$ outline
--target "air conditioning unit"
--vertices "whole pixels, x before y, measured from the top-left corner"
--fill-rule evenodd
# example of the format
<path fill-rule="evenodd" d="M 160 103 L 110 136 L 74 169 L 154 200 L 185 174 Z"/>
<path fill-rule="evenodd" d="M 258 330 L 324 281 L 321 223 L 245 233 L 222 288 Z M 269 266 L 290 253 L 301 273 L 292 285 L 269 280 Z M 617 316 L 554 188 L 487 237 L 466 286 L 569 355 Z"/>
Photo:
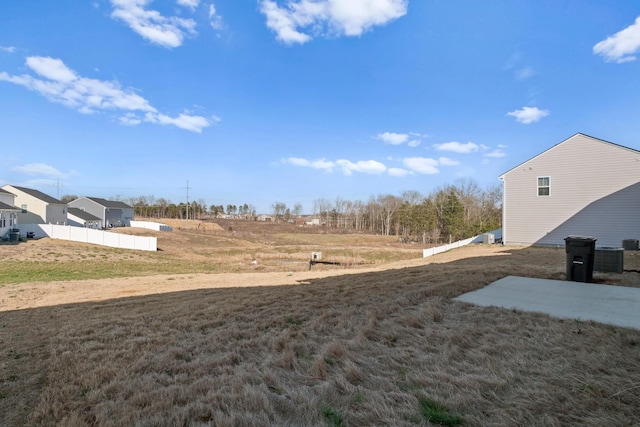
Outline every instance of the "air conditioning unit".
<path fill-rule="evenodd" d="M 495 235 L 491 233 L 486 233 L 484 234 L 483 235 L 483 244 L 494 244 L 495 242 Z"/>
<path fill-rule="evenodd" d="M 594 265 L 594 271 L 609 273 L 623 273 L 624 255 L 624 248 L 604 247 L 595 248 Z"/>

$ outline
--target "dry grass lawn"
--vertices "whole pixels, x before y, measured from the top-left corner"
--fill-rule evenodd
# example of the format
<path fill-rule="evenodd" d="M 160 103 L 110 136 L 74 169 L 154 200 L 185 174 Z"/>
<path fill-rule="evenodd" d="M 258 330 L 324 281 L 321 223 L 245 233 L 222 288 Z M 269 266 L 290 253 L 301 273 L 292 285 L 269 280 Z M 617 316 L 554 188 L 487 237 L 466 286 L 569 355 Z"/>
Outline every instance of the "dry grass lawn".
<path fill-rule="evenodd" d="M 509 275 L 564 279 L 564 249 L 520 248 L 478 245 L 456 250 L 427 259 L 418 258 L 351 268 L 211 274 L 136 275 L 126 278 L 5 284 L 0 290 L 0 426 L 317 426 L 415 426 L 438 425 L 499 426 L 640 426 L 640 331 L 502 309 L 478 307 L 451 300 L 455 297 Z M 621 275 L 596 273 L 596 281 L 605 284 L 639 286 L 639 273 L 630 271 Z M 625 269 L 638 270 L 638 255 L 626 253 Z M 425 408 L 436 406 L 435 414 Z"/>

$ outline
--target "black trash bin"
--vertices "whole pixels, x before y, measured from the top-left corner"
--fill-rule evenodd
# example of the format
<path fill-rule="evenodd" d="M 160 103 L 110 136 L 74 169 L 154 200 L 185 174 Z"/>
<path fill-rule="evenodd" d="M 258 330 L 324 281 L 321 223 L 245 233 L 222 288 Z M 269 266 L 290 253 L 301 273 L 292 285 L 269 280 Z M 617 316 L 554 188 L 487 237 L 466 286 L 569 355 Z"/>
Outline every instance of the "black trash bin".
<path fill-rule="evenodd" d="M 569 236 L 565 238 L 566 260 L 566 279 L 570 281 L 585 282 L 591 282 L 593 278 L 595 247 L 596 238 L 583 236 Z"/>

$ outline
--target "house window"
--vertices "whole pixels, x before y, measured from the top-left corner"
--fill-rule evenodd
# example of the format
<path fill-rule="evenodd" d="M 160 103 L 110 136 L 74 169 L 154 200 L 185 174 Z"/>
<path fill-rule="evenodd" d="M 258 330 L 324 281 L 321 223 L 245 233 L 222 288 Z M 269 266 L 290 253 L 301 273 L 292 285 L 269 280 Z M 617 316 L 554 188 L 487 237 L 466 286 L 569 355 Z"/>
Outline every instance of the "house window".
<path fill-rule="evenodd" d="M 537 182 L 538 196 L 549 196 L 550 194 L 550 178 L 548 177 L 537 177 Z"/>
<path fill-rule="evenodd" d="M 22 204 L 21 207 L 22 212 L 20 213 L 27 213 L 27 204 Z"/>

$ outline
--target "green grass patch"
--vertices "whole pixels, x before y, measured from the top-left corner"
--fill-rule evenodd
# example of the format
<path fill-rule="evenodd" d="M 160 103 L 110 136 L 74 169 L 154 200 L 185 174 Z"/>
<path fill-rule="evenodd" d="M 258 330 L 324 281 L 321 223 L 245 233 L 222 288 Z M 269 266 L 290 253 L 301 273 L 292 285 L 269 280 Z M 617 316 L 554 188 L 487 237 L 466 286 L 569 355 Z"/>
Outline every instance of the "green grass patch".
<path fill-rule="evenodd" d="M 285 320 L 287 324 L 297 326 L 299 326 L 303 324 L 303 320 L 295 318 L 291 316 L 287 316 Z"/>
<path fill-rule="evenodd" d="M 209 273 L 217 272 L 217 268 L 213 263 L 183 262 L 178 262 L 171 260 L 164 262 L 135 261 L 129 260 L 119 261 L 95 260 L 91 262 L 58 261 L 46 262 L 24 261 L 8 261 L 0 264 L 0 283 L 11 284 L 34 282 L 66 281 L 126 277 L 166 274 Z"/>
<path fill-rule="evenodd" d="M 323 415 L 328 422 L 330 426 L 336 427 L 340 427 L 344 426 L 343 418 L 341 414 L 333 409 L 325 405 L 322 410 Z"/>
<path fill-rule="evenodd" d="M 420 400 L 422 415 L 430 422 L 442 425 L 448 427 L 453 427 L 461 425 L 463 422 L 462 418 L 458 415 L 453 413 L 443 405 L 429 399 Z"/>

